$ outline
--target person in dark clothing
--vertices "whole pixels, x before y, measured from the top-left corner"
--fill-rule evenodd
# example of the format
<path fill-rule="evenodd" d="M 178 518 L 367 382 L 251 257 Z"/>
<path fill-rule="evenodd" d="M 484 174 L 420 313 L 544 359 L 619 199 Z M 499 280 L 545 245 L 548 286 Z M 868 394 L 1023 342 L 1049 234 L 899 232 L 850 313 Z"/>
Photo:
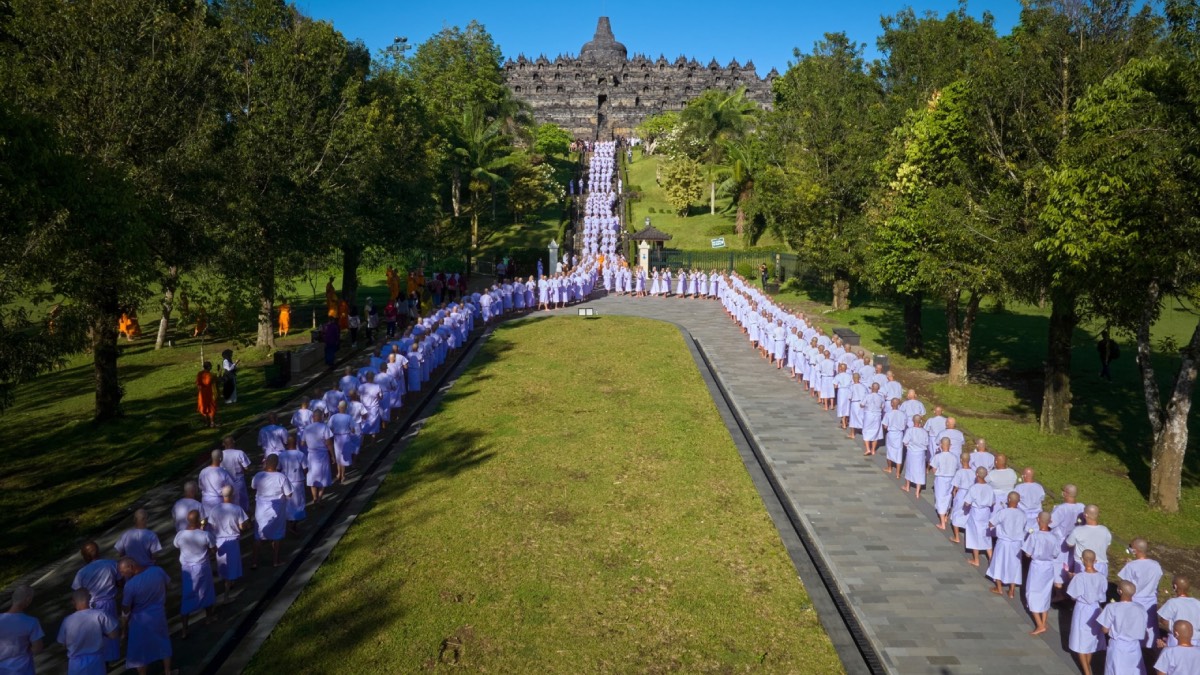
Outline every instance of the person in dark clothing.
<path fill-rule="evenodd" d="M 760 263 L 759 268 L 759 274 L 762 288 L 765 290 L 768 278 L 768 266 L 764 263 Z"/>
<path fill-rule="evenodd" d="M 327 366 L 333 366 L 336 358 L 336 354 L 340 345 L 340 328 L 335 317 L 330 317 L 322 332 L 322 340 L 324 347 L 325 362 Z"/>
<path fill-rule="evenodd" d="M 1120 352 L 1118 344 L 1111 338 L 1107 329 L 1102 331 L 1101 338 L 1097 344 L 1097 348 L 1101 366 L 1100 376 L 1105 379 L 1111 381 L 1110 364 L 1120 356 Z"/>

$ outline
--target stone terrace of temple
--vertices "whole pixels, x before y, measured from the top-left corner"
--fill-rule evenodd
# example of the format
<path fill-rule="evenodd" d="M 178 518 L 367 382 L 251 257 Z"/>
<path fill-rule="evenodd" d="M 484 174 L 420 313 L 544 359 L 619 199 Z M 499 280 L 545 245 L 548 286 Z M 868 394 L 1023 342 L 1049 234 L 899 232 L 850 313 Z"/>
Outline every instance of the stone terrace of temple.
<path fill-rule="evenodd" d="M 608 17 L 600 17 L 594 38 L 582 47 L 578 57 L 560 55 L 551 61 L 543 55 L 532 61 L 523 55 L 504 64 L 505 78 L 515 97 L 530 104 L 537 121 L 555 123 L 579 137 L 606 139 L 628 134 L 647 117 L 667 111 L 682 109 L 688 101 L 711 89 L 731 92 L 745 86 L 749 99 L 768 109 L 772 101 L 772 82 L 780 76 L 774 68 L 764 79 L 759 77 L 752 61 L 742 65 L 735 59 L 723 68 L 713 59 L 707 66 L 681 56 L 670 62 L 661 55 L 655 61 L 640 53 L 629 59 L 626 47 L 615 40 Z"/>

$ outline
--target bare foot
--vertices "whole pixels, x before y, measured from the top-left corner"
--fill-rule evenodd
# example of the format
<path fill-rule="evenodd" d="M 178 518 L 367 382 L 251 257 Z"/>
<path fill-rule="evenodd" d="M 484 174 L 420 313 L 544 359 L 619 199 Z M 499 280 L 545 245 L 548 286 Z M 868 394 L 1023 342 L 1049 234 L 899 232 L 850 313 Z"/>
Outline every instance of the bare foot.
<path fill-rule="evenodd" d="M 939 524 L 935 526 L 937 529 L 944 531 L 946 530 L 946 526 L 941 524 Z"/>
<path fill-rule="evenodd" d="M 1040 627 L 1030 632 L 1030 635 L 1033 636 L 1039 635 L 1044 633 L 1048 630 L 1044 627 Z"/>
<path fill-rule="evenodd" d="M 980 565 L 979 561 L 972 560 L 968 560 L 968 564 L 976 567 L 979 567 Z M 996 592 L 994 588 L 992 592 Z"/>
<path fill-rule="evenodd" d="M 902 490 L 906 492 L 910 492 L 911 491 L 909 487 L 907 486 L 903 487 Z"/>
<path fill-rule="evenodd" d="M 961 539 L 957 538 L 952 538 L 950 541 L 953 543 L 961 543 Z"/>
<path fill-rule="evenodd" d="M 1008 596 L 1011 600 L 1011 598 L 1015 598 L 1015 591 L 1014 589 L 1010 589 L 1008 593 Z"/>
<path fill-rule="evenodd" d="M 993 588 L 989 589 L 991 593 L 999 595 L 1002 595 L 1002 591 L 993 587 Z M 974 564 L 976 563 L 971 563 Z"/>

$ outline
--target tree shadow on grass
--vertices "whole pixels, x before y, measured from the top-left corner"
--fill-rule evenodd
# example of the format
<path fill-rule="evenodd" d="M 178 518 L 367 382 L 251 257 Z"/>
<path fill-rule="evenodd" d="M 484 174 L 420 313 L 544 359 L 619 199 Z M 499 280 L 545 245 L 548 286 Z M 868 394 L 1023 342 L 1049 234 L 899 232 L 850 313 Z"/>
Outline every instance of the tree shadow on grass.
<path fill-rule="evenodd" d="M 1134 358 L 1134 345 L 1123 343 L 1123 353 L 1131 356 L 1114 364 L 1114 382 L 1099 379 L 1095 346 L 1096 336 L 1080 327 L 1073 332 L 1072 377 L 1073 405 L 1071 416 L 1074 431 L 1100 452 L 1113 456 L 1123 464 L 1133 485 L 1148 497 L 1150 480 L 1149 454 L 1152 437 Z M 1049 322 L 1047 315 L 1004 311 L 984 305 L 978 316 L 971 344 L 970 367 L 972 381 L 1013 391 L 1018 402 L 997 412 L 1036 422 L 1043 403 L 1043 383 Z M 942 306 L 926 302 L 921 315 L 926 357 L 930 372 L 943 376 L 948 370 L 945 314 Z M 870 322 L 879 332 L 883 348 L 902 354 L 906 341 L 902 310 L 898 304 L 872 299 L 858 306 L 880 310 L 880 318 Z M 1193 452 L 1200 443 L 1200 422 L 1194 414 L 1190 420 L 1191 435 L 1183 478 L 1184 486 L 1200 486 L 1200 453 Z M 1179 368 L 1179 358 L 1156 354 L 1153 358 L 1161 389 L 1166 392 Z"/>

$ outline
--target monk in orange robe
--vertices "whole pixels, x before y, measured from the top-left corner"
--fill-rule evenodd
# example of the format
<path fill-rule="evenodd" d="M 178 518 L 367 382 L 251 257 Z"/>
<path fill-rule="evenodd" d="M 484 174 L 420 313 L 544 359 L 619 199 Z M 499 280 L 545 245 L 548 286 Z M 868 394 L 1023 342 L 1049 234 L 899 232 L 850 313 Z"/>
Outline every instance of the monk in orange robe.
<path fill-rule="evenodd" d="M 193 336 L 194 337 L 204 334 L 207 330 L 207 312 L 202 306 L 199 311 L 194 329 Z"/>
<path fill-rule="evenodd" d="M 348 330 L 349 308 L 348 303 L 343 299 L 339 301 L 337 315 L 339 326 L 342 330 Z"/>
<path fill-rule="evenodd" d="M 417 284 L 416 277 L 414 272 L 410 271 L 407 278 L 406 292 L 409 296 L 417 290 Z"/>
<path fill-rule="evenodd" d="M 391 302 L 395 301 L 399 295 L 400 291 L 399 281 L 397 272 L 389 265 L 386 271 L 386 278 L 389 291 L 389 298 Z"/>
<path fill-rule="evenodd" d="M 333 283 L 334 278 L 330 277 L 325 289 L 325 295 L 327 306 L 327 312 L 329 317 L 336 317 L 338 308 L 338 298 Z"/>
<path fill-rule="evenodd" d="M 290 330 L 290 307 L 284 298 L 279 305 L 279 313 L 278 317 L 279 333 L 280 336 L 287 336 Z"/>
<path fill-rule="evenodd" d="M 198 411 L 207 422 L 209 427 L 215 427 L 216 401 L 216 388 L 217 378 L 213 375 L 211 362 L 205 361 L 203 365 L 203 370 L 199 372 L 196 378 L 196 386 L 198 394 Z"/>
<path fill-rule="evenodd" d="M 135 310 L 130 314 L 129 319 L 128 332 L 131 340 L 141 336 L 140 324 Z"/>
<path fill-rule="evenodd" d="M 118 323 L 118 328 L 119 334 L 125 337 L 127 341 L 132 341 L 132 338 L 130 328 L 131 321 L 127 313 L 123 312 Z"/>

